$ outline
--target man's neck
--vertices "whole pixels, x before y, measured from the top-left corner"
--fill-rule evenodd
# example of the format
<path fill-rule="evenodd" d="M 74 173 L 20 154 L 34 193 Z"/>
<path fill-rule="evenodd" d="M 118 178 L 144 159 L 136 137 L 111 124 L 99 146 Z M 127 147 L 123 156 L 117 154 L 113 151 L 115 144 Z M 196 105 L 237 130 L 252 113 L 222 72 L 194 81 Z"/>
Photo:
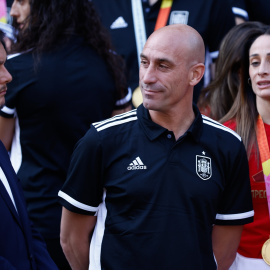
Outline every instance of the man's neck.
<path fill-rule="evenodd" d="M 159 0 L 148 0 L 150 6 L 152 6 Z"/>
<path fill-rule="evenodd" d="M 161 113 L 163 112 L 149 110 L 149 111 L 152 121 L 174 133 L 175 139 L 178 140 L 189 128 L 193 122 L 195 118 L 194 112 L 192 107 L 189 111 L 186 110 L 181 113 Z"/>

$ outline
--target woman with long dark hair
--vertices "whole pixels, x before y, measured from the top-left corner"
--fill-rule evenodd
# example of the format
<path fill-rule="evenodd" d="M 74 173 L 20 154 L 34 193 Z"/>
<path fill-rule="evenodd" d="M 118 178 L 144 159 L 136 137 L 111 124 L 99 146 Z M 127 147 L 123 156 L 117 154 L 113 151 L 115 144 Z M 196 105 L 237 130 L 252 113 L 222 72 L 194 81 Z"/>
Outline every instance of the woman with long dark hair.
<path fill-rule="evenodd" d="M 236 259 L 230 269 L 233 270 L 250 270 L 256 269 L 265 270 L 269 269 L 270 259 L 269 253 L 270 243 L 269 237 L 270 233 L 270 190 L 268 190 L 270 179 L 270 154 L 269 150 L 270 138 L 270 26 L 266 26 L 253 29 L 246 39 L 242 40 L 242 49 L 239 53 L 239 67 L 238 74 L 239 85 L 238 89 L 235 93 L 233 104 L 226 114 L 220 120 L 223 124 L 233 129 L 241 136 L 246 149 L 249 160 L 249 170 L 252 196 L 254 211 L 254 222 L 244 226 Z M 217 104 L 221 101 L 217 99 Z"/>
<path fill-rule="evenodd" d="M 242 86 L 241 83 L 240 74 L 243 67 L 243 56 L 245 49 L 243 45 L 245 41 L 250 39 L 260 31 L 260 29 L 265 27 L 265 25 L 259 22 L 246 22 L 233 27 L 223 39 L 221 42 L 219 50 L 219 55 L 216 62 L 215 69 L 215 77 L 209 85 L 201 91 L 198 102 L 198 105 L 202 113 L 216 120 L 219 120 L 226 115 L 231 108 L 237 94 Z"/>

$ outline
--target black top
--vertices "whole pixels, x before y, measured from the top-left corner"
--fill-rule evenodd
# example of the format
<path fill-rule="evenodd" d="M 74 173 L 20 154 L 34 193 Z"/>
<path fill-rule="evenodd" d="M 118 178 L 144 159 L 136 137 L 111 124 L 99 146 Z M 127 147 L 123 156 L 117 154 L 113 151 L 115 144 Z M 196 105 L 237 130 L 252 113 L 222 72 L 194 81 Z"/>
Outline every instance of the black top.
<path fill-rule="evenodd" d="M 186 133 L 176 141 L 172 132 L 152 122 L 147 110 L 141 105 L 138 109 L 92 125 L 90 129 L 77 145 L 72 158 L 67 181 L 59 193 L 61 204 L 71 211 L 88 215 L 98 214 L 97 224 L 91 241 L 90 260 L 90 270 L 113 269 L 142 269 L 168 269 L 172 270 L 185 269 L 216 269 L 211 240 L 212 225 L 239 225 L 251 222 L 253 217 L 247 157 L 241 138 L 233 131 L 199 113 L 195 106 L 196 119 Z"/>
<path fill-rule="evenodd" d="M 270 1 L 262 0 L 231 0 L 232 2 L 232 6 L 237 9 L 234 10 L 235 15 L 244 19 L 245 20 L 255 21 L 259 21 L 268 25 L 270 24 Z"/>
<path fill-rule="evenodd" d="M 11 7 L 13 3 L 13 0 L 6 0 L 7 6 L 8 7 L 12 8 Z"/>
<path fill-rule="evenodd" d="M 6 117 L 13 117 L 15 112 L 18 116 L 20 137 L 19 137 L 22 156 L 22 160 L 16 160 L 22 164 L 15 164 L 15 167 L 19 167 L 18 175 L 21 180 L 28 207 L 29 214 L 35 225 L 45 237 L 59 237 L 61 207 L 57 201 L 57 193 L 65 181 L 71 155 L 75 144 L 85 133 L 89 128 L 91 123 L 110 117 L 116 102 L 116 89 L 112 78 L 103 59 L 91 48 L 85 45 L 82 39 L 76 36 L 73 39 L 51 52 L 46 53 L 34 62 L 32 52 L 11 56 L 5 64 L 14 79 L 8 86 L 6 97 L 6 105 L 1 111 L 0 115 Z M 17 150 L 11 150 L 11 159 Z"/>

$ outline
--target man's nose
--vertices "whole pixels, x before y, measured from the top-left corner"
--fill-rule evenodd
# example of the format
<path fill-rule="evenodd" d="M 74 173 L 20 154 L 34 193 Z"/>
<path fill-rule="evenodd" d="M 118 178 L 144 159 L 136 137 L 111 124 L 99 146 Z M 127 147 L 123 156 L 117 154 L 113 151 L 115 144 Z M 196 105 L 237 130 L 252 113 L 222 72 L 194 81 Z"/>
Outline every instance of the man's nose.
<path fill-rule="evenodd" d="M 144 83 L 147 84 L 156 82 L 157 78 L 156 75 L 156 70 L 154 66 L 150 64 L 147 68 L 144 68 L 144 70 L 142 78 Z"/>

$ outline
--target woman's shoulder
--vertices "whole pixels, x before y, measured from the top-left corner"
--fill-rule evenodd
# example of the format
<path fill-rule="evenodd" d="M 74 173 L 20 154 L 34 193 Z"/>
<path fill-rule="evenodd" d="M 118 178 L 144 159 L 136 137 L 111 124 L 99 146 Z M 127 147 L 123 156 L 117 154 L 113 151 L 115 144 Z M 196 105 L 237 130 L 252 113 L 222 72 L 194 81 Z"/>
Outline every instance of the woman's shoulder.
<path fill-rule="evenodd" d="M 227 127 L 228 127 L 233 130 L 235 131 L 236 129 L 236 123 L 235 119 L 231 119 L 227 121 L 222 124 Z"/>

